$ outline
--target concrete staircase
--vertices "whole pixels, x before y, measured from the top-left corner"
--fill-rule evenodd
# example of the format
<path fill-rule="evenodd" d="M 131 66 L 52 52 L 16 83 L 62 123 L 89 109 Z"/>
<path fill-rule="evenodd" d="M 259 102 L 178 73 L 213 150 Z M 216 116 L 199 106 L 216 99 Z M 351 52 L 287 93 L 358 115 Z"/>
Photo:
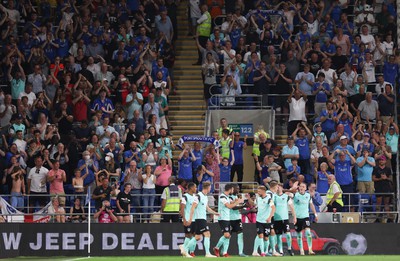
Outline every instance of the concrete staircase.
<path fill-rule="evenodd" d="M 176 59 L 174 69 L 174 84 L 177 89 L 177 94 L 169 96 L 169 117 L 172 128 L 173 138 L 175 144 L 182 135 L 204 135 L 205 118 L 204 114 L 206 109 L 205 103 L 203 97 L 203 84 L 200 66 L 191 65 L 197 61 L 197 50 L 193 36 L 187 36 L 188 32 L 187 6 L 185 1 L 178 8 L 178 13 L 177 17 L 178 23 L 178 38 L 175 44 L 176 52 Z M 177 157 L 181 150 L 177 150 L 173 155 Z"/>

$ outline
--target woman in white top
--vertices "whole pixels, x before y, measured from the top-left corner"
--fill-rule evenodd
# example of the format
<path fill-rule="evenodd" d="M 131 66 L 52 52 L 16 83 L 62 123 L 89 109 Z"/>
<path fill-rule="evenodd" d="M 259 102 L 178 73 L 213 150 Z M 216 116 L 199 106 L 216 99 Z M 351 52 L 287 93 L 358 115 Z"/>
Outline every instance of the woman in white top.
<path fill-rule="evenodd" d="M 156 177 L 153 173 L 152 168 L 152 166 L 146 164 L 144 172 L 142 175 L 143 181 L 142 191 L 143 207 L 143 213 L 149 213 L 146 215 L 144 215 L 144 223 L 147 223 L 147 219 L 151 218 L 150 217 L 150 213 L 153 213 L 154 209 L 153 209 L 155 198 L 155 189 Z"/>
<path fill-rule="evenodd" d="M 153 142 L 149 142 L 145 150 L 142 155 L 142 160 L 145 165 L 147 165 L 151 166 L 152 170 L 153 172 L 155 168 L 158 160 L 158 152 L 154 148 L 154 144 Z"/>

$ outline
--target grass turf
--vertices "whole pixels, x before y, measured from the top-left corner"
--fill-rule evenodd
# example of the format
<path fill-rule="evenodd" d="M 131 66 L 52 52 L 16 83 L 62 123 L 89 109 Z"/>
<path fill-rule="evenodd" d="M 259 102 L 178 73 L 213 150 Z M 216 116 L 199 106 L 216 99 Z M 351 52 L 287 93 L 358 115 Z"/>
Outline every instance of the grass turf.
<path fill-rule="evenodd" d="M 154 256 L 150 257 L 136 256 L 132 256 L 128 257 L 34 257 L 36 258 L 28 257 L 21 257 L 10 259 L 3 259 L 2 261 L 20 260 L 27 261 L 31 260 L 34 261 L 43 260 L 66 261 L 109 261 L 115 261 L 116 259 L 119 261 L 129 261 L 133 260 L 148 261 L 168 261 L 183 260 L 183 258 L 179 256 Z M 375 261 L 380 260 L 389 261 L 400 260 L 400 256 L 396 255 L 375 255 L 353 256 L 348 256 L 344 255 L 338 256 L 327 256 L 318 255 L 314 256 L 295 256 L 277 257 L 277 260 L 306 260 L 325 261 L 323 260 L 332 261 Z M 259 261 L 265 258 L 257 257 L 249 257 L 245 258 L 241 257 L 234 256 L 225 259 L 228 261 Z M 200 261 L 210 260 L 210 258 L 206 258 L 201 256 L 198 256 L 193 259 Z"/>

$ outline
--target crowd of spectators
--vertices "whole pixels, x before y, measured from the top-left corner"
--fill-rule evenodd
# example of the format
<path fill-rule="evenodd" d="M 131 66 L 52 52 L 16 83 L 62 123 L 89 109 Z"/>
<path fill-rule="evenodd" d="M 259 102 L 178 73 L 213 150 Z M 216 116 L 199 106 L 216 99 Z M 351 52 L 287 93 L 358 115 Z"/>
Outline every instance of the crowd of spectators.
<path fill-rule="evenodd" d="M 223 100 L 224 106 L 234 106 L 242 94 L 260 94 L 264 104 L 272 105 L 275 111 L 289 114 L 287 144 L 281 147 L 260 127 L 254 135 L 254 143 L 228 127 L 227 119 L 221 119 L 221 127 L 213 133 L 221 148 L 196 142 L 192 147 L 186 144 L 177 158 L 172 158 L 175 147 L 169 132 L 168 111 L 168 94 L 174 92 L 173 79 L 174 48 L 172 43 L 176 38 L 176 8 L 180 1 L 166 0 L 120 1 L 83 1 L 67 0 L 54 2 L 9 1 L 1 7 L 2 79 L 8 83 L 1 89 L 0 124 L 2 128 L 0 194 L 11 194 L 10 203 L 20 210 L 28 205 L 23 199 L 25 193 L 31 195 L 29 206 L 44 206 L 49 200 L 48 195 L 57 195 L 51 207 L 58 213 L 65 213 L 64 206 L 73 206 L 70 213 L 80 213 L 87 189 L 91 189 L 97 217 L 105 222 L 129 222 L 126 213 L 143 212 L 149 216 L 161 202 L 153 193 L 162 194 L 165 188 L 170 186 L 170 175 L 176 175 L 183 190 L 187 181 L 213 182 L 212 192 L 219 192 L 219 183 L 232 181 L 236 174 L 238 182 L 243 180 L 243 151 L 252 144 L 255 163 L 254 180 L 264 185 L 274 178 L 284 183 L 287 190 L 295 189 L 297 183 L 303 181 L 318 193 L 327 193 L 327 175 L 334 174 L 344 193 L 379 193 L 376 198 L 388 211 L 391 197 L 385 194 L 393 191 L 399 132 L 394 118 L 395 92 L 400 56 L 393 41 L 397 39 L 395 1 L 314 1 L 234 0 L 207 1 L 199 6 L 199 1 L 189 1 L 189 33 L 195 38 L 199 51 L 198 63 L 202 66 L 205 99 L 210 100 L 209 88 L 220 81 L 222 94 L 237 96 Z M 206 38 L 194 29 L 207 19 L 208 9 L 215 25 Z M 80 194 L 74 203 L 64 194 Z M 316 116 L 312 119 L 307 118 L 307 112 Z M 346 204 L 354 203 L 351 198 L 347 198 Z M 218 23 L 224 11 L 223 22 Z M 60 215 L 56 221 L 64 222 Z"/>
<path fill-rule="evenodd" d="M 343 193 L 376 193 L 377 209 L 381 209 L 381 204 L 387 212 L 391 196 L 378 193 L 390 193 L 394 191 L 397 178 L 396 170 L 399 132 L 395 117 L 396 91 L 399 70 L 400 52 L 397 48 L 396 14 L 394 1 L 316 1 L 312 0 L 298 1 L 262 1 L 225 1 L 226 15 L 222 16 L 215 9 L 222 6 L 222 1 L 208 9 L 213 17 L 213 28 L 207 41 L 196 41 L 202 57 L 201 64 L 204 78 L 204 97 L 208 104 L 234 109 L 241 102 L 242 108 L 252 103 L 246 94 L 259 94 L 263 104 L 272 106 L 277 114 L 277 124 L 287 126 L 288 143 L 281 147 L 264 132 L 258 138 L 256 133 L 254 139 L 259 140 L 261 155 L 256 153 L 256 167 L 255 180 L 266 184 L 279 172 L 279 179 L 288 189 L 301 180 L 312 186 L 317 184 L 316 191 L 325 195 L 329 189 L 328 175 L 334 173 Z M 358 198 L 344 197 L 345 204 L 358 205 Z M 218 100 L 213 94 L 221 94 Z M 201 9 L 203 16 L 207 9 Z M 368 203 L 375 202 L 375 196 Z"/>
<path fill-rule="evenodd" d="M 60 207 L 72 206 L 73 200 L 63 194 L 79 194 L 79 204 L 85 204 L 85 194 L 90 186 L 95 200 L 98 193 L 105 192 L 108 196 L 100 199 L 114 199 L 113 206 L 122 211 L 123 206 L 117 205 L 120 182 L 130 182 L 132 193 L 154 194 L 155 185 L 168 185 L 168 180 L 147 178 L 149 174 L 158 176 L 166 171 L 165 164 L 161 171 L 156 168 L 160 161 L 171 165 L 173 141 L 169 138 L 168 103 L 169 94 L 174 93 L 173 78 L 173 68 L 175 57 L 174 45 L 177 22 L 176 14 L 179 0 L 66 0 L 58 1 L 13 0 L 0 2 L 1 59 L 0 64 L 0 125 L 1 129 L 0 154 L 0 194 L 12 196 L 7 198 L 13 207 L 26 211 L 28 206 L 35 207 L 43 206 L 50 201 L 49 195 L 58 195 L 56 202 Z M 151 207 L 155 197 L 150 197 L 143 203 Z M 112 197 L 108 191 L 112 184 Z M 24 194 L 31 195 L 28 201 Z"/>

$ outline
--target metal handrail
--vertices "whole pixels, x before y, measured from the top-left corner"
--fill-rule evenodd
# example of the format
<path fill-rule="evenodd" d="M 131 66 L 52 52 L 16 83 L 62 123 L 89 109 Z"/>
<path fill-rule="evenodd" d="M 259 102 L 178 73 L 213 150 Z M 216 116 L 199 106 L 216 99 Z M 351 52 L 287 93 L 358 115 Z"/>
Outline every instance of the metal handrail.
<path fill-rule="evenodd" d="M 238 96 L 234 95 L 229 95 L 217 94 L 211 96 L 210 103 L 208 107 L 208 109 L 255 109 L 253 110 L 260 109 L 272 109 L 272 107 L 271 106 L 263 105 L 262 99 L 262 95 L 250 94 L 242 94 Z M 250 102 L 245 100 L 243 101 L 238 99 L 238 101 L 236 98 L 244 99 L 249 98 L 256 98 L 256 99 Z M 217 101 L 217 104 L 214 104 L 214 101 Z M 248 104 L 251 103 L 251 105 Z"/>

